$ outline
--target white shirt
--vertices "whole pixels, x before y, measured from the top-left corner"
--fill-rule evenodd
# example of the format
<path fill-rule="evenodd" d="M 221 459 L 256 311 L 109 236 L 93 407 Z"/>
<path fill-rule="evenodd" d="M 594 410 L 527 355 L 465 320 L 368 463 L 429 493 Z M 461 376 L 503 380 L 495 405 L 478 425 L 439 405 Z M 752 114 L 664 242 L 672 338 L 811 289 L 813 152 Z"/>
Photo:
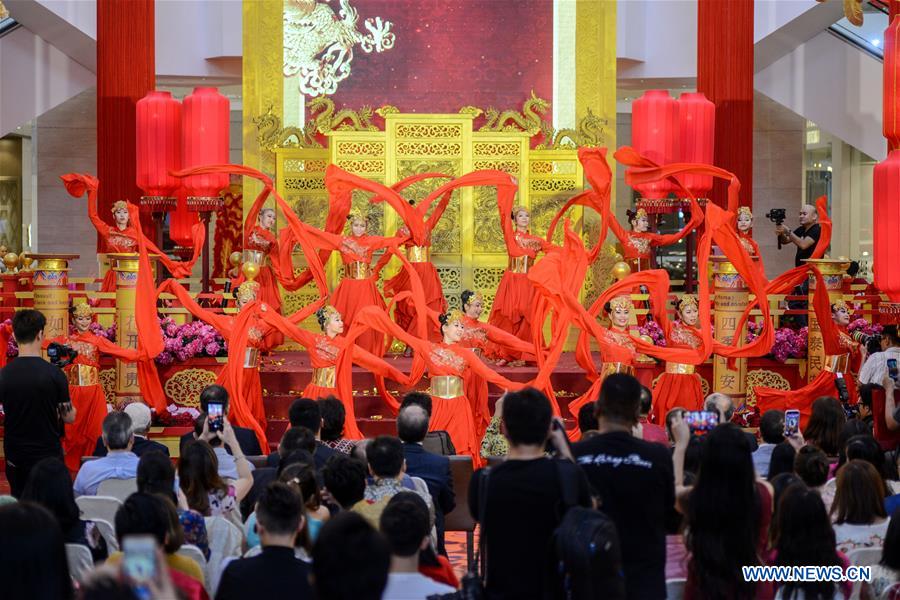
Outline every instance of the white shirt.
<path fill-rule="evenodd" d="M 453 593 L 457 590 L 445 584 L 437 582 L 419 573 L 389 573 L 387 585 L 382 595 L 382 600 L 425 600 L 429 595 Z"/>
<path fill-rule="evenodd" d="M 881 385 L 888 374 L 888 370 L 886 362 L 888 358 L 895 358 L 900 364 L 900 347 L 890 347 L 884 351 L 871 354 L 865 361 L 860 370 L 858 379 L 860 384 L 874 384 Z"/>

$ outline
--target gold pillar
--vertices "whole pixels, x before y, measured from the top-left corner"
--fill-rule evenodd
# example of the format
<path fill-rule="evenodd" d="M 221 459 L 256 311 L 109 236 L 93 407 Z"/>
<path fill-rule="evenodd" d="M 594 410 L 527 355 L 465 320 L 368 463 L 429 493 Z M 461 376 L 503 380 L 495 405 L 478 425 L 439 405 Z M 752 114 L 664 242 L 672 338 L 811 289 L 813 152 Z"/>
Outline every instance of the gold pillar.
<path fill-rule="evenodd" d="M 112 253 L 107 255 L 111 267 L 116 272 L 116 306 L 115 319 L 117 344 L 124 348 L 137 349 L 138 340 L 135 316 L 136 298 L 136 287 L 138 276 L 138 253 Z M 130 403 L 142 400 L 137 373 L 137 364 L 117 360 L 116 369 L 116 407 L 120 408 Z"/>
<path fill-rule="evenodd" d="M 711 260 L 713 267 L 713 281 L 715 297 L 714 326 L 715 338 L 723 344 L 730 344 L 737 334 L 743 340 L 746 329 L 736 331 L 737 325 L 749 299 L 749 293 L 746 283 L 731 262 L 725 256 L 712 256 Z M 723 393 L 733 398 L 735 407 L 740 407 L 744 402 L 747 395 L 745 386 L 747 363 L 746 359 L 736 359 L 736 370 L 728 369 L 726 357 L 714 355 L 714 391 Z"/>
<path fill-rule="evenodd" d="M 813 306 L 813 297 L 816 287 L 816 280 L 811 274 L 809 278 L 808 313 L 808 343 L 807 376 L 808 381 L 815 379 L 823 369 L 825 362 L 825 355 L 822 334 Z M 841 298 L 843 293 L 843 277 L 849 265 L 849 261 L 845 259 L 809 259 L 804 262 L 816 266 L 824 279 L 825 285 L 832 303 Z"/>
<path fill-rule="evenodd" d="M 44 329 L 44 335 L 46 339 L 51 339 L 68 334 L 69 310 L 68 272 L 69 268 L 69 261 L 79 258 L 79 255 L 67 254 L 28 254 L 28 258 L 38 261 L 33 268 L 32 273 L 34 308 L 42 313 L 46 319 L 46 325 Z"/>

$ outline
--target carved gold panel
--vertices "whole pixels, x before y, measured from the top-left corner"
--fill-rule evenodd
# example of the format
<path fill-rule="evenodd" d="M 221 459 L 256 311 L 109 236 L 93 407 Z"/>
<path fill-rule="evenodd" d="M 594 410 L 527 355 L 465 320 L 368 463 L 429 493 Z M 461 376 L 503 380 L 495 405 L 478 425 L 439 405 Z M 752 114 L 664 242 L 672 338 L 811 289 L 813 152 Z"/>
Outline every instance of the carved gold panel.
<path fill-rule="evenodd" d="M 178 371 L 167 380 L 164 386 L 164 390 L 167 397 L 180 406 L 192 408 L 200 408 L 199 396 L 202 390 L 209 385 L 215 383 L 217 377 L 215 372 L 204 369 L 191 368 Z"/>
<path fill-rule="evenodd" d="M 755 369 L 747 372 L 746 385 L 746 403 L 751 406 L 756 406 L 756 400 L 755 387 L 767 387 L 780 390 L 791 390 L 790 385 L 787 379 L 780 374 L 776 372 L 764 369 Z"/>
<path fill-rule="evenodd" d="M 116 368 L 110 368 L 99 371 L 99 378 L 107 403 L 115 406 L 116 398 L 115 392 L 117 380 L 116 379 Z"/>

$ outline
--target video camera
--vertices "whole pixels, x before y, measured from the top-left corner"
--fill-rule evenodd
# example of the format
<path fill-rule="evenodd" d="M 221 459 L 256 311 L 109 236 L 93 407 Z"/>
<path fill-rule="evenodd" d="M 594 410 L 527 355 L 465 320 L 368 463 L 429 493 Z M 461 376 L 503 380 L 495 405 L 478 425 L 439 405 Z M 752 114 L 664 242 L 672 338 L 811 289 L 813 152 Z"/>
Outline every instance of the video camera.
<path fill-rule="evenodd" d="M 66 367 L 74 361 L 78 354 L 77 350 L 69 346 L 55 342 L 51 342 L 48 346 L 47 353 L 50 363 L 60 368 L 61 369 Z"/>
<path fill-rule="evenodd" d="M 768 211 L 764 216 L 771 221 L 777 226 L 781 226 L 784 222 L 786 218 L 786 209 L 782 208 L 776 208 Z M 778 249 L 782 248 L 781 238 L 782 237 L 778 236 Z"/>
<path fill-rule="evenodd" d="M 851 334 L 851 338 L 866 348 L 867 355 L 882 351 L 881 344 L 882 336 L 878 333 L 869 335 L 864 333 L 861 331 L 855 331 Z"/>

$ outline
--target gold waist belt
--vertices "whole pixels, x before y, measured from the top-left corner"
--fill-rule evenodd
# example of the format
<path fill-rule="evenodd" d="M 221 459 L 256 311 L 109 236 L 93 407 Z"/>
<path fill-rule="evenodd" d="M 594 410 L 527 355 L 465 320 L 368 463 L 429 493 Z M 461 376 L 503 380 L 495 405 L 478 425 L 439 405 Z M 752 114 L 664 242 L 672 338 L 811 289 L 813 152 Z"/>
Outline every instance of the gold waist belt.
<path fill-rule="evenodd" d="M 842 354 L 840 355 L 826 355 L 825 360 L 825 365 L 824 369 L 829 372 L 835 373 L 839 372 L 843 373 L 847 371 L 849 367 L 849 354 Z"/>
<path fill-rule="evenodd" d="M 317 386 L 331 388 L 335 387 L 336 379 L 336 367 L 332 366 L 331 367 L 319 368 L 314 368 L 312 372 L 312 383 Z"/>
<path fill-rule="evenodd" d="M 407 248 L 407 260 L 411 263 L 423 263 L 430 262 L 430 246 L 411 246 Z"/>
<path fill-rule="evenodd" d="M 533 259 L 526 255 L 527 256 L 515 257 L 509 257 L 508 271 L 515 273 L 527 273 L 530 267 L 533 263 Z"/>
<path fill-rule="evenodd" d="M 695 373 L 695 365 L 681 363 L 667 362 L 665 364 L 665 372 L 672 374 L 691 374 Z"/>
<path fill-rule="evenodd" d="M 635 373 L 633 366 L 625 363 L 617 362 L 605 362 L 601 368 L 601 377 L 604 378 L 612 374 L 621 373 L 628 374 L 633 376 Z"/>
<path fill-rule="evenodd" d="M 463 379 L 458 376 L 436 376 L 431 378 L 431 395 L 446 399 L 455 398 L 463 395 Z"/>
<path fill-rule="evenodd" d="M 636 257 L 625 260 L 632 268 L 633 272 L 644 271 L 650 269 L 650 261 L 649 257 Z"/>
<path fill-rule="evenodd" d="M 369 277 L 371 273 L 371 266 L 367 263 L 358 261 L 350 263 L 344 265 L 344 274 L 345 278 L 361 280 Z"/>
<path fill-rule="evenodd" d="M 259 350 L 255 348 L 246 348 L 245 355 L 244 368 L 254 368 L 258 367 L 259 359 Z"/>
<path fill-rule="evenodd" d="M 91 386 L 99 384 L 99 372 L 97 368 L 91 365 L 75 364 L 70 367 L 67 371 L 67 377 L 69 385 L 74 386 Z"/>

